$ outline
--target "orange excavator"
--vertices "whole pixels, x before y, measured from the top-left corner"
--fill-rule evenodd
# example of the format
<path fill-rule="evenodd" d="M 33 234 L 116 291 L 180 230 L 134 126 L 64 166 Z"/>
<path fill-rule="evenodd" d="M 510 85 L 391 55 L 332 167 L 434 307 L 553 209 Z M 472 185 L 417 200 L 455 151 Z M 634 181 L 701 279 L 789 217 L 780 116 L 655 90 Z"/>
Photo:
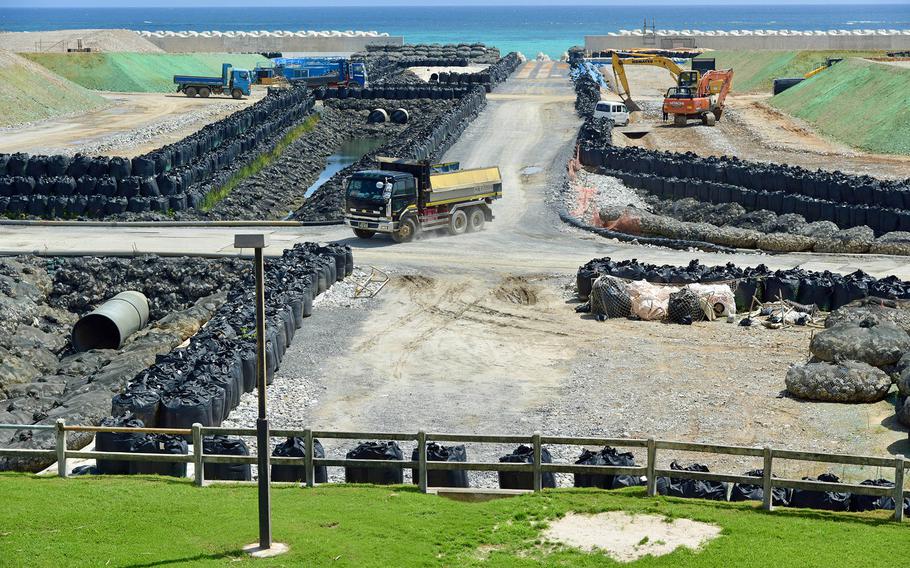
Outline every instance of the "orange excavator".
<path fill-rule="evenodd" d="M 671 87 L 667 92 L 663 104 L 663 113 L 665 121 L 672 114 L 674 126 L 685 126 L 690 119 L 701 120 L 704 125 L 713 126 L 722 116 L 725 98 L 732 88 L 733 74 L 732 68 L 724 70 L 711 70 L 704 73 L 695 85 Z"/>

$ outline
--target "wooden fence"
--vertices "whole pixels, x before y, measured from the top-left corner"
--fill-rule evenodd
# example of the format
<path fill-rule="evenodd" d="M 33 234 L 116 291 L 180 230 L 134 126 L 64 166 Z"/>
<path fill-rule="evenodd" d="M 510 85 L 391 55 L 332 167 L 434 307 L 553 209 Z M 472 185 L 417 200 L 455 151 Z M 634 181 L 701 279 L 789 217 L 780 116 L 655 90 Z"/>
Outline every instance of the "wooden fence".
<path fill-rule="evenodd" d="M 515 472 L 532 473 L 534 491 L 542 490 L 542 473 L 646 476 L 648 496 L 657 495 L 657 478 L 663 477 L 756 485 L 761 484 L 763 489 L 763 509 L 772 510 L 772 487 L 827 492 L 849 492 L 853 494 L 893 498 L 895 504 L 892 518 L 896 521 L 904 520 L 903 502 L 910 492 L 903 489 L 905 470 L 910 464 L 903 456 L 883 457 L 820 453 L 744 446 L 734 446 L 645 439 L 547 436 L 537 432 L 529 436 L 434 433 L 395 433 L 276 429 L 269 432 L 271 437 L 302 437 L 305 447 L 305 457 L 270 457 L 270 463 L 305 467 L 305 485 L 315 486 L 315 467 L 410 468 L 418 471 L 417 485 L 421 491 L 427 492 L 427 472 L 440 470 Z M 0 448 L 0 457 L 11 457 L 56 459 L 59 477 L 67 477 L 67 459 L 96 459 L 147 462 L 194 463 L 194 484 L 204 486 L 204 464 L 257 464 L 257 455 L 246 456 L 203 454 L 202 439 L 208 435 L 256 437 L 256 430 L 251 428 L 204 427 L 196 423 L 191 429 L 101 427 L 66 425 L 62 419 L 54 425 L 22 425 L 0 424 L 0 430 L 54 430 L 56 434 L 55 450 Z M 67 432 L 114 432 L 168 434 L 192 437 L 192 453 L 184 455 L 67 450 Z M 772 477 L 775 461 L 780 459 L 887 468 L 893 468 L 894 488 L 866 485 L 802 480 Z M 528 444 L 533 448 L 533 463 L 469 462 L 427 461 L 426 456 L 427 439 L 437 442 Z M 404 441 L 417 443 L 418 461 L 314 458 L 314 441 L 318 439 L 332 439 Z M 763 458 L 763 477 L 707 472 L 659 469 L 657 463 L 659 450 Z M 557 463 L 540 463 L 543 445 L 565 445 L 595 447 L 646 448 L 647 457 L 645 466 L 603 466 Z"/>

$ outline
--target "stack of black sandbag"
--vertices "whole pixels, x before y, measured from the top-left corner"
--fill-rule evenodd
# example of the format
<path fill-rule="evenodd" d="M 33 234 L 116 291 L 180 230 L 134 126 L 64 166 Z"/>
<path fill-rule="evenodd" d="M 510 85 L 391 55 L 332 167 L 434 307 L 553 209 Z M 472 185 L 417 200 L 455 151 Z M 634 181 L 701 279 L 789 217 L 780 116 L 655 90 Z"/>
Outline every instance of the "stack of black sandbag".
<path fill-rule="evenodd" d="M 534 490 L 533 473 L 498 471 L 500 489 L 517 489 Z M 525 463 L 534 464 L 533 448 L 520 444 L 513 452 L 499 458 L 500 463 Z M 542 472 L 541 477 L 542 488 L 556 488 L 555 475 L 550 472 Z M 541 463 L 552 463 L 552 456 L 546 448 L 541 448 Z"/>
<path fill-rule="evenodd" d="M 764 495 L 762 484 L 740 484 L 738 483 L 733 485 L 730 496 L 730 501 L 738 502 L 741 501 L 763 501 Z M 788 506 L 790 501 L 791 490 L 784 488 L 776 487 L 772 487 L 772 504 L 779 506 Z M 745 473 L 746 476 L 762 478 L 764 474 L 762 469 L 752 470 Z"/>
<path fill-rule="evenodd" d="M 623 474 L 619 475 L 587 474 L 577 472 L 574 476 L 574 487 L 596 487 L 604 489 L 615 489 L 641 485 L 641 477 Z M 629 452 L 620 453 L 615 449 L 606 445 L 602 450 L 595 452 L 584 449 L 575 463 L 581 465 L 608 466 L 621 466 L 636 467 L 633 454 Z"/>
<path fill-rule="evenodd" d="M 137 443 L 145 437 L 142 433 L 105 432 L 98 432 L 95 436 L 95 450 L 101 452 L 130 452 Z M 102 474 L 118 474 L 122 475 L 130 473 L 130 462 L 121 460 L 109 460 L 97 459 L 97 471 Z M 128 414 L 117 417 L 109 417 L 102 420 L 100 425 L 104 427 L 133 428 L 143 428 L 145 424 Z"/>
<path fill-rule="evenodd" d="M 658 494 L 676 497 L 694 498 L 727 501 L 727 484 L 722 482 L 679 478 L 668 478 L 662 477 L 657 479 L 656 485 Z M 671 470 L 699 472 L 709 472 L 708 467 L 698 463 L 684 467 L 674 461 L 670 464 Z"/>
<path fill-rule="evenodd" d="M 302 463 L 298 465 L 272 464 L 271 479 L 275 481 L 294 482 L 306 482 L 306 469 Z M 306 452 L 303 438 L 297 437 L 290 437 L 284 442 L 276 446 L 272 453 L 272 457 L 289 457 L 304 458 Z M 324 483 L 328 481 L 326 466 L 315 466 L 314 471 L 314 483 Z M 314 449 L 313 458 L 325 458 L 324 448 L 319 441 L 314 439 L 313 443 Z"/>
<path fill-rule="evenodd" d="M 429 487 L 456 487 L 465 488 L 469 487 L 467 470 L 427 470 L 427 483 Z M 433 442 L 428 442 L 426 446 L 427 461 L 458 462 L 467 462 L 465 445 L 443 446 Z M 417 469 L 412 469 L 412 482 L 417 485 L 419 478 L 419 473 Z M 412 461 L 418 461 L 419 457 L 418 449 L 416 447 L 412 453 Z"/>
<path fill-rule="evenodd" d="M 183 455 L 188 455 L 188 444 L 182 437 L 164 434 L 147 434 L 134 440 L 130 450 L 134 453 Z M 181 478 L 186 477 L 187 469 L 187 462 L 146 462 L 132 461 L 130 465 L 130 474 L 145 474 L 177 477 Z"/>
<path fill-rule="evenodd" d="M 390 465 L 376 468 L 351 466 L 345 468 L 345 482 L 350 483 L 369 483 L 379 485 L 403 484 L 403 470 L 400 466 Z M 363 442 L 345 455 L 347 459 L 378 460 L 386 460 L 403 461 L 403 454 L 398 444 L 392 440 L 387 442 Z"/>
<path fill-rule="evenodd" d="M 218 435 L 203 437 L 203 454 L 215 455 L 250 456 L 248 445 L 241 439 Z M 214 480 L 251 481 L 251 464 L 204 463 L 204 478 Z"/>
<path fill-rule="evenodd" d="M 800 508 L 807 508 L 836 511 L 848 511 L 850 508 L 851 494 L 847 492 L 825 491 L 815 491 L 798 489 L 794 489 L 792 493 L 791 500 L 789 506 Z M 818 481 L 830 483 L 839 483 L 840 479 L 832 473 L 820 474 L 817 479 L 812 477 L 804 477 L 803 480 L 810 481 Z"/>

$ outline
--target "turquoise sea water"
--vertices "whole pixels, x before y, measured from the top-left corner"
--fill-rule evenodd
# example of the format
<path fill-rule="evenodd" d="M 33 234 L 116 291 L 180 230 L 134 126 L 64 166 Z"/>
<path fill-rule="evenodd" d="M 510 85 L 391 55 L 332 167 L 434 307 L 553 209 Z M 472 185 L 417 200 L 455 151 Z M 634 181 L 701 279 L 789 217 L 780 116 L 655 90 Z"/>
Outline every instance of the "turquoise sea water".
<path fill-rule="evenodd" d="M 785 29 L 808 30 L 849 29 L 910 29 L 910 4 L 860 5 L 767 5 L 688 6 L 682 2 L 677 5 L 573 6 L 486 6 L 287 8 L 254 7 L 246 8 L 106 8 L 0 9 L 0 30 L 16 31 L 77 28 L 125 28 L 139 30 L 201 31 L 214 30 L 375 30 L 403 36 L 408 43 L 428 42 L 451 43 L 478 41 L 497 46 L 504 52 L 515 50 L 532 57 L 540 51 L 556 57 L 573 45 L 583 44 L 584 36 L 641 28 L 645 18 L 659 28 L 717 30 L 744 29 Z"/>

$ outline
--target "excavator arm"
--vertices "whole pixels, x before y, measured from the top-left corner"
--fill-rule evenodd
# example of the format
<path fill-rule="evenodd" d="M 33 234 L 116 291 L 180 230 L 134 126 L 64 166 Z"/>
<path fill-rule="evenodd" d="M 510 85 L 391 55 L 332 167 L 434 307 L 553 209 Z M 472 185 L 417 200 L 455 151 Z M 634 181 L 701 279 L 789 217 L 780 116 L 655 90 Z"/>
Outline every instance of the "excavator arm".
<path fill-rule="evenodd" d="M 716 96 L 713 109 L 716 119 L 719 119 L 723 112 L 725 99 L 732 88 L 733 80 L 733 69 L 727 69 L 725 70 L 713 70 L 705 73 L 699 83 L 698 91 L 700 96 L 707 97 L 712 95 Z"/>
<path fill-rule="evenodd" d="M 615 52 L 612 55 L 612 67 L 617 84 L 621 86 L 621 92 L 618 93 L 630 110 L 641 110 L 631 99 L 631 94 L 625 70 L 625 65 L 645 65 L 662 67 L 668 70 L 673 76 L 675 84 L 679 84 L 680 77 L 685 71 L 671 60 L 667 58 L 659 56 L 638 56 L 621 59 Z"/>

